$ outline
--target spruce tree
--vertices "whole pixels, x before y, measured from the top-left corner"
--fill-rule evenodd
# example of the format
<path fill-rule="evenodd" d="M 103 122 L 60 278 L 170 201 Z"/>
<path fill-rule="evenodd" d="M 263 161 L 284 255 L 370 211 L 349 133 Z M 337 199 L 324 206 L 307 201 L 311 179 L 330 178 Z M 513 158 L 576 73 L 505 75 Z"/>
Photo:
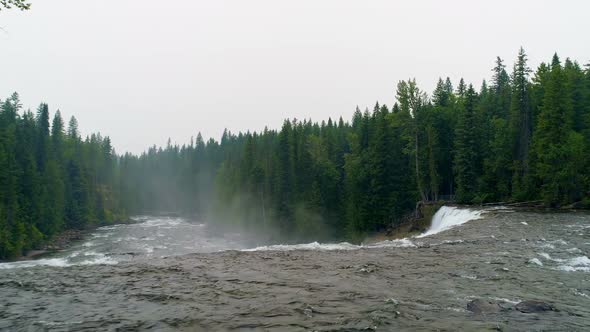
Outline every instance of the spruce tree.
<path fill-rule="evenodd" d="M 532 129 L 532 117 L 530 103 L 530 92 L 528 77 L 531 71 L 527 65 L 527 56 L 523 48 L 521 48 L 512 74 L 512 88 L 510 112 L 510 120 L 509 124 L 513 145 L 512 149 L 514 162 L 513 167 L 513 186 L 512 190 L 514 198 L 522 198 L 526 197 L 526 184 L 528 180 L 529 170 L 529 148 L 531 143 Z"/>
<path fill-rule="evenodd" d="M 541 197 L 549 204 L 558 204 L 563 202 L 572 182 L 567 180 L 568 172 L 568 161 L 572 161 L 568 156 L 566 146 L 570 138 L 577 140 L 571 136 L 573 113 L 570 94 L 565 84 L 565 78 L 559 57 L 555 54 L 552 61 L 544 93 L 542 105 L 534 135 L 535 169 L 536 179 L 540 186 Z"/>
<path fill-rule="evenodd" d="M 469 203 L 475 198 L 475 194 L 477 179 L 477 148 L 476 143 L 477 139 L 475 130 L 476 124 L 475 114 L 476 96 L 473 88 L 470 84 L 465 93 L 465 97 L 462 109 L 459 115 L 459 120 L 456 131 L 456 140 L 455 142 L 456 148 L 454 164 L 454 169 L 456 176 L 457 187 L 456 192 L 456 198 L 458 202 L 465 203 Z"/>

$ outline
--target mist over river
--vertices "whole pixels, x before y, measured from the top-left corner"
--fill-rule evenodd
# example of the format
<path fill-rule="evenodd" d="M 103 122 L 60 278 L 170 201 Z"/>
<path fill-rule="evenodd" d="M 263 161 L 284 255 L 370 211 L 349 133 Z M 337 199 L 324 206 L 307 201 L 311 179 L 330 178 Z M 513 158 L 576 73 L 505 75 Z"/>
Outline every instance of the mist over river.
<path fill-rule="evenodd" d="M 431 229 L 418 237 L 361 245 L 345 243 L 281 245 L 265 243 L 239 232 L 219 232 L 205 224 L 181 218 L 137 217 L 137 223 L 99 228 L 66 251 L 36 260 L 0 264 L 0 330 L 13 331 L 199 331 L 222 330 L 258 331 L 465 330 L 548 330 L 581 331 L 590 329 L 590 213 L 545 213 L 498 208 L 479 210 L 444 207 L 435 215 Z M 544 301 L 555 309 L 531 314 L 515 308 L 516 304 L 527 300 Z M 498 309 L 478 312 L 468 308 L 474 299 L 496 304 Z"/>

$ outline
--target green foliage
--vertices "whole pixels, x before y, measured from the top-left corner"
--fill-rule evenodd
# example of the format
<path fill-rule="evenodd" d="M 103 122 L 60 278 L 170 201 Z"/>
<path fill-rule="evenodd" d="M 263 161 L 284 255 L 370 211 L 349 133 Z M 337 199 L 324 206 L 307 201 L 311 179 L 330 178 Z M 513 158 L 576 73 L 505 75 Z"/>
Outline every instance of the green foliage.
<path fill-rule="evenodd" d="M 119 202 L 118 197 L 115 193 L 117 180 L 112 175 L 116 167 L 115 156 L 110 147 L 109 139 L 95 135 L 83 142 L 76 136 L 64 137 L 62 116 L 57 111 L 50 129 L 48 104 L 40 104 L 35 116 L 29 111 L 22 112 L 18 94 L 15 93 L 1 104 L 0 115 L 0 259 L 18 256 L 29 250 L 41 247 L 44 241 L 67 228 L 78 228 L 124 219 L 124 212 L 119 204 L 102 204 L 106 202 Z M 90 204 L 94 201 L 101 204 Z"/>
<path fill-rule="evenodd" d="M 361 240 L 367 233 L 374 232 L 401 221 L 403 215 L 413 210 L 417 200 L 456 199 L 467 204 L 497 201 L 546 199 L 550 204 L 561 204 L 583 198 L 588 190 L 589 143 L 588 106 L 590 102 L 588 74 L 572 63 L 564 69 L 562 90 L 552 92 L 553 68 L 542 64 L 530 81 L 525 52 L 521 48 L 511 77 L 506 71 L 503 61 L 497 58 L 490 87 L 484 82 L 479 93 L 461 79 L 455 91 L 449 78 L 439 80 L 431 101 L 418 87 L 415 80 L 399 81 L 396 92 L 397 102 L 390 108 L 377 104 L 372 111 L 356 109 L 349 124 L 341 119 L 337 123 L 286 120 L 279 131 L 266 129 L 262 132 L 233 134 L 226 130 L 219 143 L 213 140 L 205 143 L 199 134 L 196 145 L 180 146 L 170 144 L 165 148 L 153 147 L 140 156 L 125 155 L 121 159 L 120 174 L 124 205 L 133 212 L 178 211 L 249 228 L 260 228 L 284 239 L 322 239 L 331 237 Z M 566 108 L 572 105 L 570 115 L 547 124 L 555 105 Z M 544 148 L 550 141 L 561 142 L 555 149 L 556 156 Z M 559 188 L 556 195 L 549 194 L 555 186 Z M 555 103 L 551 94 L 562 100 Z"/>
<path fill-rule="evenodd" d="M 219 142 L 211 139 L 205 143 L 200 133 L 187 146 L 169 143 L 164 148 L 150 147 L 144 154 L 115 156 L 109 139 L 96 134 L 81 140 L 76 118 L 71 117 L 66 131 L 60 112 L 56 112 L 50 128 L 48 106 L 42 103 L 35 114 L 23 112 L 17 93 L 5 100 L 0 113 L 0 258 L 17 255 L 66 228 L 77 228 L 118 221 L 126 213 L 180 212 L 218 223 L 259 230 L 276 241 L 328 240 L 346 238 L 362 242 L 367 234 L 400 223 L 420 200 L 454 200 L 464 203 L 540 200 L 555 206 L 579 202 L 576 206 L 588 206 L 590 199 L 590 71 L 567 59 L 563 65 L 557 56 L 548 64 L 541 64 L 530 79 L 526 53 L 521 48 L 511 75 L 506 72 L 503 61 L 498 57 L 489 86 L 484 80 L 478 93 L 461 78 L 455 91 L 449 78 L 439 80 L 431 100 L 419 89 L 415 80 L 399 81 L 396 93 L 397 101 L 391 108 L 377 103 L 372 111 L 356 109 L 350 122 L 285 120 L 281 129 L 233 134 L 226 130 Z"/>
<path fill-rule="evenodd" d="M 480 147 L 478 146 L 477 133 L 476 106 L 476 93 L 470 84 L 463 99 L 460 103 L 459 116 L 459 121 L 456 130 L 456 135 L 455 158 L 454 163 L 457 186 L 456 194 L 458 202 L 467 203 L 472 201 L 476 193 L 476 186 L 478 174 L 478 167 Z"/>

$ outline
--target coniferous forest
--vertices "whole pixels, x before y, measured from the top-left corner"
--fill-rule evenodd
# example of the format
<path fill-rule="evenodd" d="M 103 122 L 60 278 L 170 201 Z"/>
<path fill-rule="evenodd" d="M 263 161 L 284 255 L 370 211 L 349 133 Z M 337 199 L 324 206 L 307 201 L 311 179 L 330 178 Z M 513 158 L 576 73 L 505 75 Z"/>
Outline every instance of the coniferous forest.
<path fill-rule="evenodd" d="M 109 138 L 94 134 L 82 140 L 79 133 L 77 120 L 73 117 L 68 121 L 67 130 L 59 111 L 54 114 L 51 125 L 48 104 L 41 104 L 35 112 L 23 111 L 18 94 L 15 93 L 1 103 L 0 122 L 0 258 L 12 257 L 39 246 L 46 240 L 66 229 L 79 229 L 102 223 L 109 223 L 125 219 L 124 209 L 120 204 L 118 191 L 117 158 L 113 152 Z"/>
<path fill-rule="evenodd" d="M 66 126 L 58 111 L 50 118 L 48 105 L 42 103 L 35 113 L 23 110 L 17 94 L 3 100 L 0 115 L 0 258 L 13 257 L 36 247 L 65 229 L 77 229 L 127 220 L 129 214 L 172 212 L 194 215 L 203 220 L 272 232 L 281 239 L 306 240 L 346 239 L 356 240 L 398 222 L 421 201 L 452 200 L 466 204 L 518 201 L 542 201 L 546 206 L 557 207 L 575 204 L 580 207 L 590 207 L 590 69 L 569 59 L 561 60 L 557 55 L 534 70 L 528 67 L 526 53 L 521 49 L 512 68 L 507 68 L 503 60 L 497 57 L 490 80 L 476 87 L 461 80 L 440 79 L 431 95 L 421 90 L 415 80 L 400 81 L 392 93 L 396 101 L 393 105 L 377 104 L 371 109 L 356 109 L 350 121 L 329 119 L 318 123 L 311 120 L 285 120 L 280 130 L 265 129 L 260 132 L 233 133 L 225 131 L 220 141 L 211 139 L 205 142 L 199 133 L 189 144 L 152 147 L 139 156 L 130 154 L 116 155 L 108 138 L 97 134 L 82 138 L 78 132 L 76 119 L 72 118 Z"/>

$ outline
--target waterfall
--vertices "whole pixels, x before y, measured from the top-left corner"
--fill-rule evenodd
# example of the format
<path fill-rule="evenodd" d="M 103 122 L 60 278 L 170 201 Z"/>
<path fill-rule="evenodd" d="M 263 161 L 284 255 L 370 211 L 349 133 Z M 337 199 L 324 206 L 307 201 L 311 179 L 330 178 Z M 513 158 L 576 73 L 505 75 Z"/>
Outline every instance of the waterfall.
<path fill-rule="evenodd" d="M 478 211 L 465 208 L 443 206 L 434 214 L 430 228 L 424 233 L 416 237 L 423 237 L 439 233 L 472 220 L 480 219 L 482 211 Z"/>

